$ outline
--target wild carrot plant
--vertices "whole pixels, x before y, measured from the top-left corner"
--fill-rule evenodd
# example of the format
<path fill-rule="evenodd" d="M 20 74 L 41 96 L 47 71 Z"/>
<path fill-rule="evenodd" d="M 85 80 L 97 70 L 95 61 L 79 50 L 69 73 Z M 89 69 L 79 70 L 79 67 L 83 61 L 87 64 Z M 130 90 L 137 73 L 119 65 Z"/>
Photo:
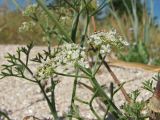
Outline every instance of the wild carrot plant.
<path fill-rule="evenodd" d="M 19 29 L 20 32 L 25 32 L 29 31 L 33 29 L 37 26 L 42 29 L 43 39 L 47 44 L 47 50 L 45 50 L 41 53 L 39 52 L 35 57 L 31 57 L 30 54 L 34 46 L 33 43 L 30 44 L 26 47 L 22 47 L 17 49 L 16 54 L 12 54 L 8 53 L 6 57 L 8 63 L 3 65 L 2 64 L 3 68 L 1 72 L 1 78 L 10 77 L 12 76 L 27 80 L 38 85 L 48 104 L 50 111 L 53 116 L 53 119 L 58 120 L 60 117 L 57 112 L 55 100 L 55 88 L 58 82 L 55 78 L 57 76 L 62 76 L 75 78 L 74 79 L 73 87 L 70 105 L 70 109 L 68 113 L 65 117 L 71 120 L 74 118 L 81 120 L 86 119 L 81 116 L 80 115 L 75 101 L 77 101 L 87 105 L 90 109 L 96 119 L 101 120 L 109 118 L 110 114 L 114 119 L 121 120 L 125 120 L 129 119 L 138 120 L 144 120 L 146 116 L 141 113 L 145 105 L 144 102 L 137 102 L 136 99 L 139 94 L 139 91 L 134 91 L 130 96 L 123 87 L 124 83 L 120 82 L 108 64 L 105 59 L 111 52 L 121 50 L 130 44 L 121 36 L 114 30 L 106 32 L 99 31 L 94 33 L 90 35 L 87 34 L 88 29 L 91 19 L 105 4 L 100 5 L 97 9 L 92 4 L 93 0 L 75 0 L 69 1 L 65 0 L 57 7 L 60 9 L 70 9 L 71 17 L 73 19 L 72 24 L 70 31 L 66 31 L 64 19 L 65 19 L 69 16 L 64 16 L 57 17 L 58 14 L 54 14 L 54 10 L 59 12 L 56 8 L 56 6 L 51 7 L 41 0 L 37 0 L 37 4 L 31 5 L 26 8 L 27 9 L 21 13 L 26 17 L 30 17 L 30 21 L 23 22 Z M 104 65 L 111 75 L 115 83 L 118 87 L 116 90 L 112 89 L 110 95 L 106 93 L 101 85 L 98 81 L 96 77 L 97 73 L 102 65 Z M 76 94 L 78 82 L 80 81 L 80 78 L 90 82 L 91 86 L 83 84 L 93 92 L 91 99 L 87 101 L 80 99 Z M 126 102 L 122 110 L 113 102 L 113 97 L 120 89 L 126 100 Z M 105 105 L 104 115 L 102 116 L 97 112 L 93 106 L 93 102 L 96 98 L 100 98 L 101 102 Z M 80 17 L 85 15 L 86 19 L 85 20 L 85 25 L 81 34 L 79 39 L 77 33 L 80 20 Z M 50 81 L 49 91 L 51 96 L 48 96 L 47 92 L 44 87 L 44 84 L 42 84 L 44 80 Z M 37 68 L 36 71 L 31 69 L 30 63 L 32 62 L 36 63 Z M 53 37 L 58 41 L 58 45 L 56 47 L 52 47 Z M 66 67 L 74 69 L 74 73 L 68 73 L 65 69 Z M 148 82 L 146 82 L 144 87 L 151 91 L 151 88 Z M 90 62 L 87 58 L 96 56 L 96 60 Z M 25 60 L 21 58 L 25 55 Z M 89 54 L 91 52 L 94 54 Z"/>

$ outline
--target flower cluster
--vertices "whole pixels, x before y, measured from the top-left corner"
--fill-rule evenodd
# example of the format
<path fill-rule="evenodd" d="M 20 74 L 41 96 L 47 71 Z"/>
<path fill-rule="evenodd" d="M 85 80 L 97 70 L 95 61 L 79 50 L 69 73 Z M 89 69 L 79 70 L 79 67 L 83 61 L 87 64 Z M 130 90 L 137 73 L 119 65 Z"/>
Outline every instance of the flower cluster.
<path fill-rule="evenodd" d="M 27 7 L 25 10 L 25 12 L 24 10 L 22 14 L 25 16 L 30 16 L 36 13 L 37 4 L 33 4 L 28 6 Z"/>
<path fill-rule="evenodd" d="M 94 47 L 99 49 L 101 54 L 110 53 L 113 47 L 114 48 L 118 48 L 120 49 L 124 47 L 124 46 L 128 46 L 129 45 L 127 41 L 123 40 L 121 36 L 118 34 L 117 34 L 116 30 L 111 30 L 113 31 L 105 32 L 97 32 L 90 36 L 89 37 L 88 44 L 92 45 Z"/>
<path fill-rule="evenodd" d="M 47 61 L 43 63 L 44 64 L 39 67 L 38 68 L 36 73 L 35 76 L 38 80 L 42 80 L 48 78 L 48 77 L 53 75 L 54 71 L 54 70 L 56 67 L 54 64 L 54 62 L 50 60 L 51 61 Z"/>
<path fill-rule="evenodd" d="M 71 66 L 76 66 L 77 64 L 83 67 L 88 68 L 89 68 L 89 65 L 86 60 L 87 57 L 86 52 L 87 49 L 84 47 L 80 47 L 80 45 L 72 43 L 66 43 L 54 49 L 53 57 L 48 61 L 47 62 L 43 62 L 43 64 L 42 66 L 38 68 L 37 74 L 36 76 L 41 79 L 47 78 L 55 73 L 55 71 L 57 72 L 62 71 L 59 73 L 64 72 L 64 66 L 70 67 Z M 129 43 L 122 39 L 122 37 L 115 32 L 117 31 L 112 31 L 108 32 L 99 32 L 94 34 L 89 37 L 88 44 L 94 46 L 92 47 L 97 48 L 99 49 L 101 54 L 104 55 L 102 54 L 110 53 L 112 49 L 112 47 L 119 48 L 124 48 L 122 47 L 129 45 L 127 44 Z M 63 65 L 63 69 L 62 67 Z"/>
<path fill-rule="evenodd" d="M 19 32 L 23 32 L 32 31 L 32 28 L 37 24 L 33 21 L 28 21 L 30 22 L 23 22 L 21 26 L 19 28 Z"/>
<path fill-rule="evenodd" d="M 84 67 L 87 67 L 85 63 L 86 54 L 85 53 L 85 49 L 80 47 L 79 45 L 73 43 L 71 44 L 67 43 L 63 45 L 59 48 L 60 53 L 59 51 L 54 59 L 56 63 L 61 64 L 66 64 L 70 63 L 73 64 L 77 63 Z"/>
<path fill-rule="evenodd" d="M 60 48 L 55 48 L 54 53 L 53 52 L 54 56 L 52 59 L 46 62 L 44 62 L 42 66 L 39 67 L 35 76 L 36 77 L 39 79 L 43 79 L 48 78 L 48 77 L 53 75 L 55 71 L 56 71 L 60 70 L 58 69 L 60 66 L 61 71 L 64 67 L 65 65 L 70 66 L 70 67 L 75 65 L 77 64 L 83 67 L 88 68 L 89 66 L 89 65 L 86 61 L 86 56 L 85 49 L 80 47 L 79 45 L 72 43 L 73 44 L 67 43 L 65 43 L 65 44 L 59 47 Z M 63 68 L 62 67 L 63 65 Z"/>

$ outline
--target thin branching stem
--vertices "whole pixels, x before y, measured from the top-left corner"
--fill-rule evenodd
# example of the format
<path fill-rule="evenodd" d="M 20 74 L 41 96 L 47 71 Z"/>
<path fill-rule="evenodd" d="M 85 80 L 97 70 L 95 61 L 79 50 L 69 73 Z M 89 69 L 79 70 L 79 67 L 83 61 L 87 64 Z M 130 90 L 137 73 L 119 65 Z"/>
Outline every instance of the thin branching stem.
<path fill-rule="evenodd" d="M 115 82 L 119 87 L 121 86 L 121 88 L 120 89 L 122 92 L 127 102 L 130 103 L 131 101 L 126 91 L 123 86 L 122 87 L 121 84 L 117 77 L 111 69 L 106 61 L 103 61 L 103 63 L 104 65 L 111 75 Z M 102 57 L 101 56 L 101 58 L 102 58 Z"/>
<path fill-rule="evenodd" d="M 27 69 L 27 71 L 34 77 L 33 73 L 29 67 L 20 59 L 17 60 Z"/>
<path fill-rule="evenodd" d="M 53 106 L 50 100 L 46 94 L 45 90 L 44 89 L 39 80 L 36 79 L 33 73 L 29 67 L 20 59 L 18 59 L 21 64 L 26 68 L 31 75 L 36 81 L 36 82 L 39 86 L 47 102 L 53 116 L 54 116 L 55 120 L 57 120 L 58 119 L 57 112 L 54 106 L 54 104 Z"/>
<path fill-rule="evenodd" d="M 79 71 L 78 67 L 76 70 L 76 76 L 74 80 L 72 94 L 71 99 L 70 110 L 70 114 L 73 114 L 74 110 L 73 112 L 73 106 L 72 106 L 74 103 L 75 99 L 74 99 L 76 95 L 77 84 L 78 76 L 77 78 Z M 72 120 L 72 116 L 68 119 L 71 120 Z"/>
<path fill-rule="evenodd" d="M 40 82 L 41 81 L 37 81 L 38 84 L 47 102 L 52 114 L 53 115 L 55 120 L 58 120 L 58 117 L 57 112 L 55 108 L 52 104 L 47 95 L 43 87 Z"/>
<path fill-rule="evenodd" d="M 38 3 L 47 14 L 50 19 L 57 25 L 57 27 L 63 35 L 67 38 L 66 41 L 67 42 L 72 42 L 71 38 L 70 37 L 63 27 L 61 25 L 56 19 L 55 16 L 53 16 L 49 10 L 47 8 L 42 1 L 43 0 L 36 0 Z"/>
<path fill-rule="evenodd" d="M 88 79 L 89 77 L 86 76 L 74 75 L 61 73 L 54 71 L 55 74 L 68 77 L 75 77 Z"/>
<path fill-rule="evenodd" d="M 108 64 L 103 58 L 101 54 L 99 54 L 99 57 L 102 61 L 106 69 L 108 70 L 114 81 L 119 87 L 121 86 L 121 87 L 120 91 L 121 89 L 122 93 L 124 96 L 127 102 L 130 103 L 131 101 L 126 91 L 123 86 L 122 87 L 120 82 L 117 77 L 111 69 Z M 91 46 L 93 51 L 96 52 L 96 49 L 92 46 Z"/>
<path fill-rule="evenodd" d="M 102 120 L 95 110 L 94 109 L 92 104 L 94 99 L 97 97 L 98 89 L 94 92 L 94 94 L 91 99 L 89 103 L 90 109 L 94 115 L 95 115 L 98 120 Z"/>
<path fill-rule="evenodd" d="M 0 112 L 0 117 L 3 116 L 8 120 L 12 120 L 7 116 L 7 114 L 1 111 Z"/>
<path fill-rule="evenodd" d="M 54 113 L 54 117 L 55 119 L 58 118 L 57 112 L 55 104 L 55 88 L 56 84 L 54 82 L 52 77 L 51 80 L 51 84 L 52 88 L 51 93 L 51 102 Z"/>
<path fill-rule="evenodd" d="M 69 2 L 68 0 L 64 0 L 64 2 L 70 6 L 70 7 L 76 11 L 77 11 L 77 10 L 74 5 Z"/>
<path fill-rule="evenodd" d="M 115 104 L 112 102 L 112 100 L 107 96 L 107 94 L 104 92 L 104 90 L 101 88 L 100 84 L 97 81 L 95 77 L 92 77 L 90 80 L 97 90 L 98 89 L 98 95 L 99 95 L 99 97 L 101 97 L 106 99 L 106 102 L 104 101 L 103 102 L 105 102 L 104 104 L 105 104 L 107 107 L 109 103 L 111 107 L 113 108 L 113 110 L 115 110 L 117 112 L 117 114 L 120 114 L 120 115 L 122 114 L 121 111 L 115 106 Z M 107 103 L 106 103 L 107 102 Z"/>
<path fill-rule="evenodd" d="M 89 102 L 88 102 L 77 97 L 76 97 L 73 99 L 79 102 L 84 104 L 89 105 Z"/>

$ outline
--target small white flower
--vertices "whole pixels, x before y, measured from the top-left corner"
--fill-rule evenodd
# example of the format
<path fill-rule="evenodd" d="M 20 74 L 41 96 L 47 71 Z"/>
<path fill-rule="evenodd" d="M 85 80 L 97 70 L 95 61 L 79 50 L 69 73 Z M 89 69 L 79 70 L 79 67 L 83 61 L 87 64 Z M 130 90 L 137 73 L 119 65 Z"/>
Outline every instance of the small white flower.
<path fill-rule="evenodd" d="M 122 48 L 129 45 L 127 41 L 123 40 L 121 36 L 118 34 L 117 34 L 116 30 L 111 30 L 113 31 L 105 32 L 99 32 L 92 34 L 94 35 L 89 36 L 88 44 L 89 44 L 96 48 L 99 48 L 101 54 L 110 53 L 112 49 L 112 47 L 121 49 Z"/>
<path fill-rule="evenodd" d="M 23 32 L 32 31 L 33 29 L 32 28 L 37 24 L 33 21 L 28 21 L 30 22 L 23 22 L 21 26 L 19 28 L 19 32 Z"/>
<path fill-rule="evenodd" d="M 102 54 L 110 53 L 111 52 L 111 48 L 109 44 L 107 45 L 102 45 L 100 51 L 101 55 Z"/>
<path fill-rule="evenodd" d="M 76 51 L 72 53 L 71 57 L 73 60 L 78 59 L 79 55 L 79 53 L 80 52 Z"/>
<path fill-rule="evenodd" d="M 82 57 L 86 57 L 84 56 L 86 55 L 84 51 L 80 51 L 82 52 L 80 53 Z"/>
<path fill-rule="evenodd" d="M 72 51 L 68 51 L 68 54 L 71 55 L 72 53 Z"/>

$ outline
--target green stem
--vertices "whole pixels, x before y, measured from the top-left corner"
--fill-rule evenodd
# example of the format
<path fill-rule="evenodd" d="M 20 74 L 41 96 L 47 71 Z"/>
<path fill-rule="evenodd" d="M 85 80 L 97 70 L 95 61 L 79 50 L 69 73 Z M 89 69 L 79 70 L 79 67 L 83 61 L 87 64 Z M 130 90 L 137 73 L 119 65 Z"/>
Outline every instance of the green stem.
<path fill-rule="evenodd" d="M 27 71 L 34 77 L 33 73 L 29 67 L 20 59 L 17 60 L 27 69 Z"/>
<path fill-rule="evenodd" d="M 92 105 L 94 99 L 97 95 L 98 91 L 98 89 L 97 89 L 91 99 L 89 103 L 90 109 L 95 116 L 96 116 L 98 120 L 102 120 L 101 119 L 94 109 Z"/>
<path fill-rule="evenodd" d="M 104 56 L 99 65 L 98 63 L 99 54 L 96 61 L 96 62 L 93 68 L 95 67 L 95 70 L 93 70 L 93 76 L 95 76 L 99 70 L 102 65 L 104 60 L 106 56 Z M 98 64 L 98 67 L 95 66 L 97 66 Z"/>
<path fill-rule="evenodd" d="M 73 106 L 72 106 L 74 103 L 74 99 L 76 94 L 77 82 L 78 76 L 77 78 L 79 71 L 79 69 L 76 70 L 76 75 L 73 85 L 72 95 L 71 100 L 70 110 L 70 114 L 73 114 L 74 110 L 73 112 Z M 72 116 L 68 119 L 71 120 L 72 120 Z"/>
<path fill-rule="evenodd" d="M 105 120 L 107 115 L 110 108 L 110 106 L 108 106 L 106 111 L 105 112 L 104 116 L 103 117 L 104 120 Z"/>
<path fill-rule="evenodd" d="M 80 14 L 75 11 L 74 15 L 75 13 L 74 17 L 75 15 L 72 26 L 71 38 L 74 43 L 76 43 L 76 37 L 77 31 L 79 20 Z"/>
<path fill-rule="evenodd" d="M 126 91 L 123 86 L 122 87 L 120 82 L 114 73 L 111 69 L 106 61 L 103 61 L 103 63 L 106 68 L 109 72 L 117 85 L 122 88 L 119 89 L 123 92 L 122 93 L 124 96 L 127 102 L 130 103 L 130 99 Z"/>
<path fill-rule="evenodd" d="M 38 3 L 47 14 L 50 19 L 55 23 L 57 27 L 60 31 L 66 38 L 66 42 L 72 42 L 72 40 L 66 31 L 64 30 L 67 30 L 63 28 L 59 22 L 55 19 L 54 15 L 52 15 L 52 14 L 47 8 L 44 4 L 42 0 L 36 0 Z"/>
<path fill-rule="evenodd" d="M 120 88 L 121 84 L 119 80 L 112 70 L 111 69 L 108 64 L 103 58 L 101 54 L 99 54 L 99 58 L 103 61 L 102 62 L 107 70 L 108 70 L 114 81 Z M 127 102 L 130 103 L 130 99 L 126 91 L 123 86 L 122 86 L 120 90 L 122 91 L 122 93 L 124 96 Z M 91 46 L 93 51 L 96 52 L 96 49 L 92 46 Z"/>
<path fill-rule="evenodd" d="M 89 77 L 76 75 L 72 75 L 68 74 L 60 73 L 54 71 L 55 74 L 68 77 L 73 77 L 82 78 L 89 79 Z"/>
<path fill-rule="evenodd" d="M 89 103 L 88 102 L 76 97 L 73 99 L 81 103 L 88 105 Z"/>
<path fill-rule="evenodd" d="M 1 111 L 0 112 L 0 117 L 1 115 L 4 116 L 6 118 L 8 119 L 6 120 L 11 120 L 7 115 L 7 114 Z"/>
<path fill-rule="evenodd" d="M 51 92 L 51 99 L 52 107 L 54 111 L 54 118 L 58 118 L 57 112 L 55 104 L 55 93 L 54 95 L 55 89 L 55 85 L 56 85 L 53 80 L 53 78 L 51 78 L 52 91 Z"/>
<path fill-rule="evenodd" d="M 85 40 L 88 29 L 88 26 L 90 21 L 89 13 L 87 12 L 87 20 L 86 20 L 86 23 L 84 28 L 84 30 L 83 29 L 82 36 L 81 36 L 80 44 L 82 48 Z M 85 7 L 87 7 L 87 5 L 81 10 L 81 12 L 85 9 Z M 81 14 L 79 13 L 79 14 Z M 91 1 L 90 1 L 91 2 Z M 89 2 L 88 3 L 89 3 Z M 87 10 L 86 10 L 87 11 Z"/>
<path fill-rule="evenodd" d="M 37 81 L 38 84 L 47 102 L 53 116 L 54 116 L 54 120 L 58 120 L 58 117 L 57 112 L 55 108 L 52 104 L 51 102 L 46 94 L 46 93 L 43 87 L 40 82 L 41 81 Z"/>
<path fill-rule="evenodd" d="M 107 106 L 108 103 L 117 113 L 121 115 L 122 113 L 120 111 L 110 99 L 106 94 L 103 89 L 102 89 L 100 85 L 97 81 L 95 77 L 92 77 L 91 80 L 92 83 L 95 87 L 96 88 L 98 89 L 98 95 L 101 97 L 106 99 L 107 103 L 105 102 L 104 104 Z"/>
<path fill-rule="evenodd" d="M 32 76 L 36 81 L 36 82 L 39 86 L 47 102 L 51 112 L 55 119 L 56 120 L 58 119 L 57 112 L 54 106 L 52 106 L 52 104 L 47 95 L 46 94 L 45 90 L 44 89 L 39 80 L 38 80 L 34 77 L 33 73 L 29 67 L 25 64 L 24 63 L 23 60 L 22 62 L 20 58 L 19 61 L 22 65 L 25 65 L 24 66 Z"/>

